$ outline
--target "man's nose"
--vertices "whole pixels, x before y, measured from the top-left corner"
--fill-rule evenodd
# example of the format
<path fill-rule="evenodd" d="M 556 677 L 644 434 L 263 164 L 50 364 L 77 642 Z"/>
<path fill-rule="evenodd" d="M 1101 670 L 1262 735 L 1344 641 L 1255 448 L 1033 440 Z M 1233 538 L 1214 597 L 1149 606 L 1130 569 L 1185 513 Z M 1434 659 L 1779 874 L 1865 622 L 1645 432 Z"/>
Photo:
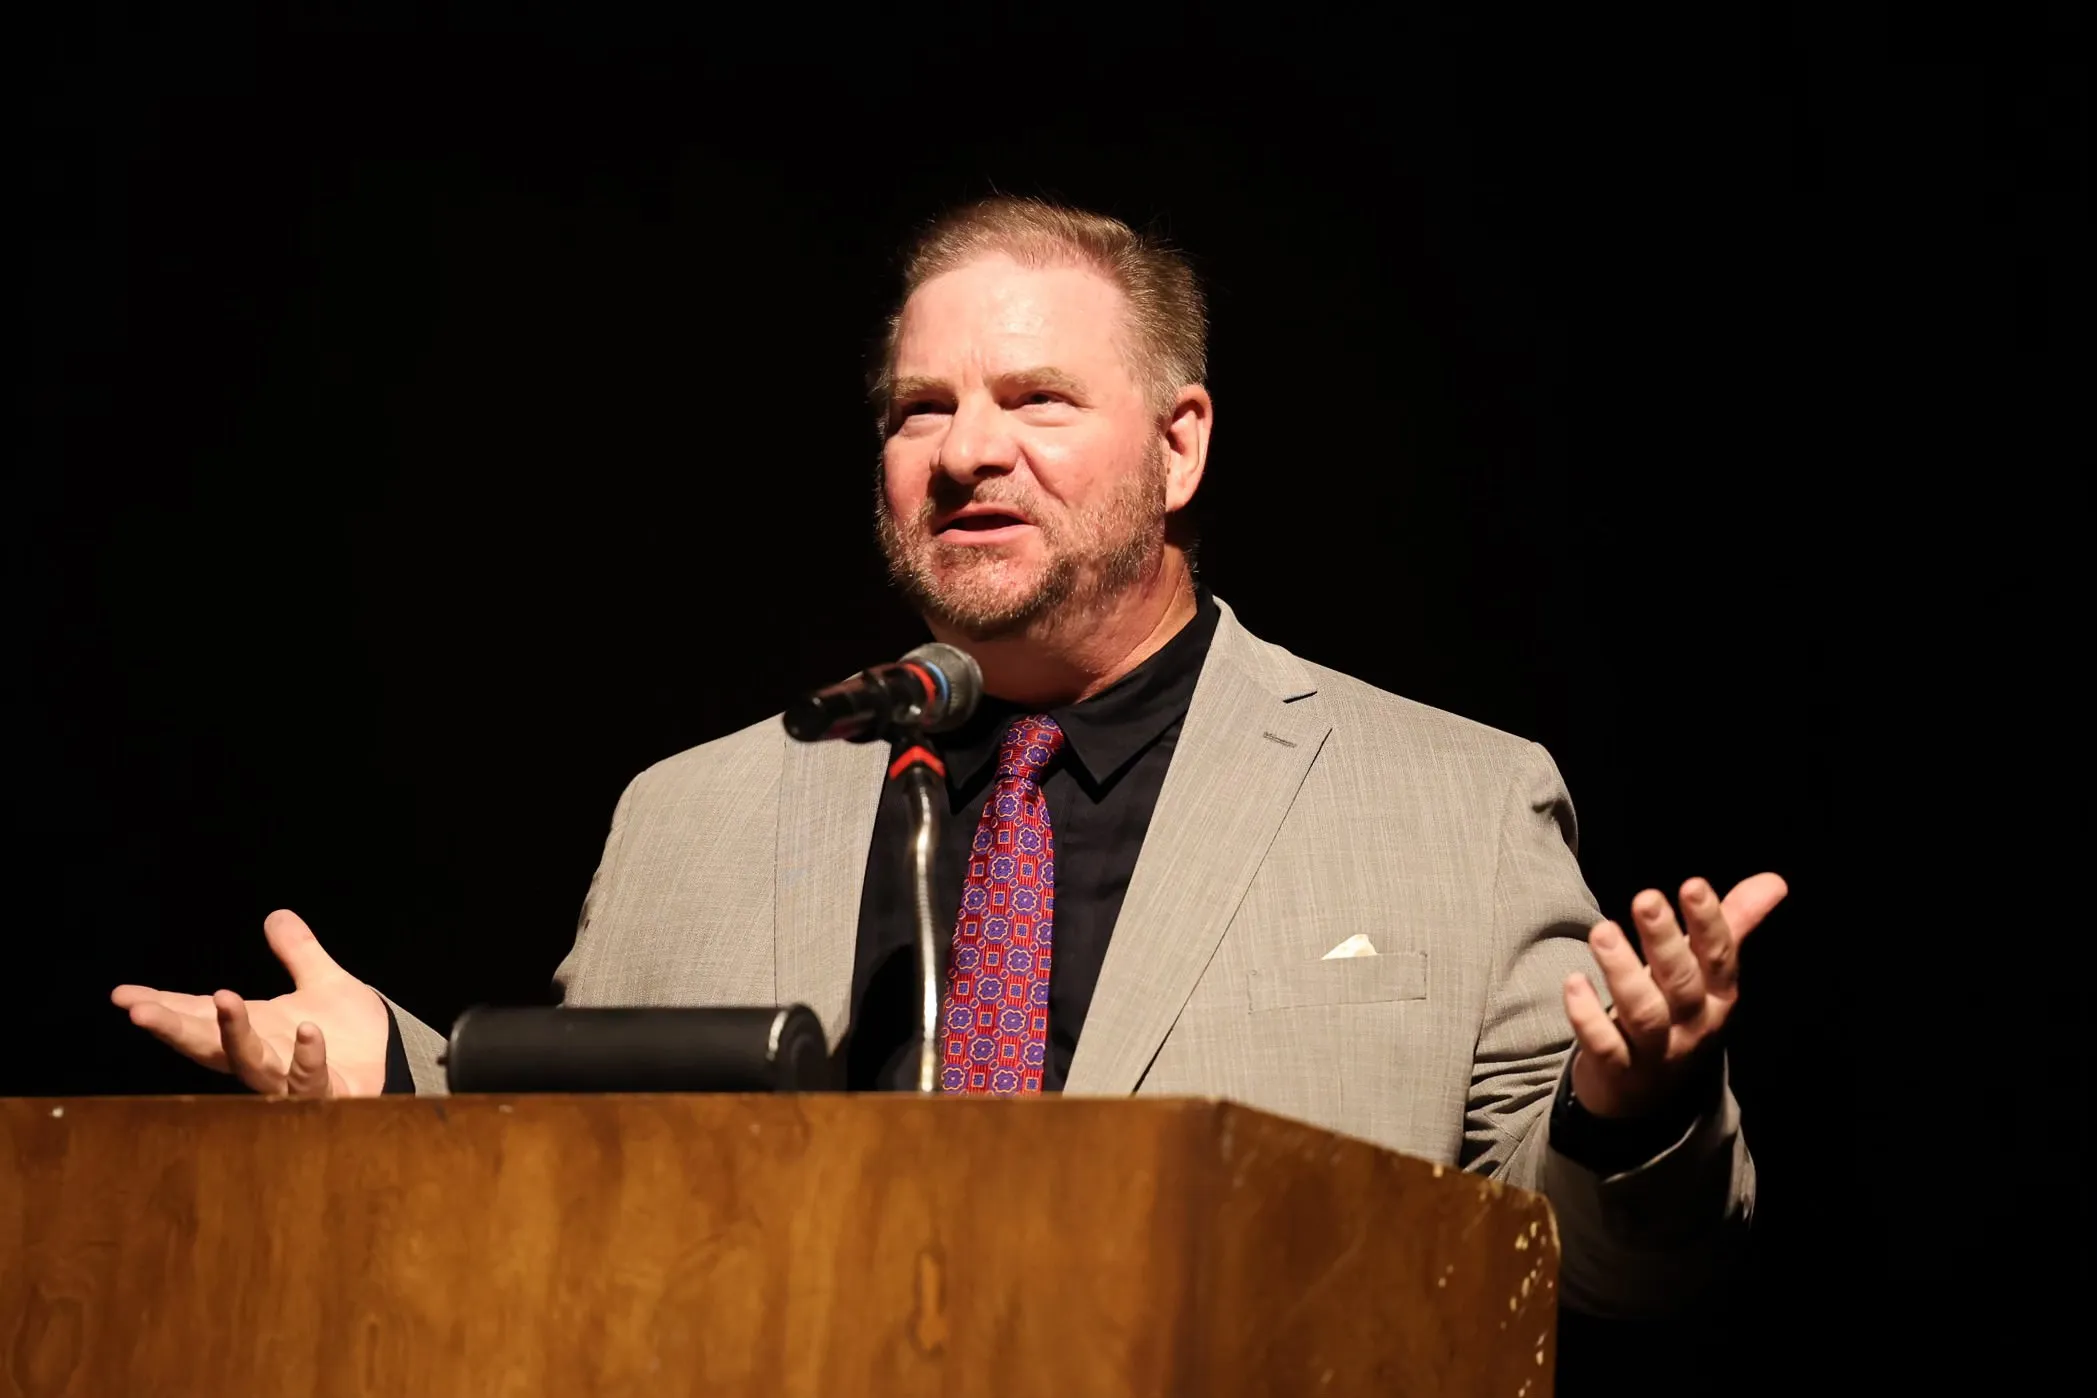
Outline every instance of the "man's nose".
<path fill-rule="evenodd" d="M 1007 416 L 988 396 L 973 396 L 958 404 L 940 448 L 936 465 L 941 472 L 958 481 L 972 481 L 986 474 L 1010 472 L 1017 464 L 1018 446 Z"/>

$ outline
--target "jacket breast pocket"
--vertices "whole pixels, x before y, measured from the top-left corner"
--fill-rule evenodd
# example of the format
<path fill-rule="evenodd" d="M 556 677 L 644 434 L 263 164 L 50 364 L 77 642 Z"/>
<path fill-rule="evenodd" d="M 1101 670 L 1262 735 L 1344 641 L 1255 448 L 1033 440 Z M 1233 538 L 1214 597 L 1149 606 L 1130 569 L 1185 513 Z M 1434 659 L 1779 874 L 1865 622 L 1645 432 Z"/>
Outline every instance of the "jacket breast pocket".
<path fill-rule="evenodd" d="M 1249 978 L 1249 1006 L 1254 1011 L 1316 1006 L 1373 1003 L 1425 999 L 1428 985 L 1426 952 L 1402 950 L 1370 956 L 1294 962 L 1251 968 Z"/>

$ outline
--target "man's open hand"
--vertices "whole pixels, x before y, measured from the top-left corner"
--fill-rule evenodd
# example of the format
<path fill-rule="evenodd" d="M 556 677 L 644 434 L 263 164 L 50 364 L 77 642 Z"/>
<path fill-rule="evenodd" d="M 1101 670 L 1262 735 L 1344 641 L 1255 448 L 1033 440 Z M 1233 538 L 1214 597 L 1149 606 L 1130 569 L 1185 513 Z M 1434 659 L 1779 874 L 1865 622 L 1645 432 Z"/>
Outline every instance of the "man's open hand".
<path fill-rule="evenodd" d="M 224 989 L 209 997 L 125 984 L 112 991 L 111 1002 L 129 1012 L 131 1021 L 204 1066 L 234 1075 L 258 1093 L 309 1097 L 378 1095 L 384 1088 L 388 1021 L 385 1005 L 376 992 L 344 970 L 325 952 L 306 923 L 287 909 L 268 916 L 263 927 L 270 946 L 292 977 L 294 992 L 254 1003 Z"/>
<path fill-rule="evenodd" d="M 1738 945 L 1789 892 L 1784 879 L 1770 872 L 1743 879 L 1721 901 L 1706 880 L 1693 877 L 1680 887 L 1681 923 L 1661 891 L 1647 888 L 1632 901 L 1633 918 L 1646 956 L 1643 963 L 1618 923 L 1604 919 L 1590 931 L 1589 944 L 1606 980 L 1615 1006 L 1611 1014 L 1586 976 L 1575 972 L 1564 983 L 1565 1007 L 1579 1046 L 1572 1069 L 1574 1094 L 1585 1110 L 1602 1117 L 1632 1117 L 1662 1106 L 1717 1038 L 1738 1000 Z"/>

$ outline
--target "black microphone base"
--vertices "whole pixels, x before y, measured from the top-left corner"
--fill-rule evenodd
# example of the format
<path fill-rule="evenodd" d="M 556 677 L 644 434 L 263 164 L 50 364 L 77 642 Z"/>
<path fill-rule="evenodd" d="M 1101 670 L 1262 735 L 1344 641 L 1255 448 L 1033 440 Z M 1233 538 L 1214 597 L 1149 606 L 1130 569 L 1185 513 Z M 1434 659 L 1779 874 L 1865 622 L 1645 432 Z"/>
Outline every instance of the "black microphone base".
<path fill-rule="evenodd" d="M 754 1093 L 834 1090 L 836 1084 L 820 1020 L 806 1006 L 789 1007 L 552 1009 L 537 1007 L 476 1007 L 461 1015 L 451 1030 L 445 1061 L 448 1086 L 453 1093 L 733 1092 Z"/>

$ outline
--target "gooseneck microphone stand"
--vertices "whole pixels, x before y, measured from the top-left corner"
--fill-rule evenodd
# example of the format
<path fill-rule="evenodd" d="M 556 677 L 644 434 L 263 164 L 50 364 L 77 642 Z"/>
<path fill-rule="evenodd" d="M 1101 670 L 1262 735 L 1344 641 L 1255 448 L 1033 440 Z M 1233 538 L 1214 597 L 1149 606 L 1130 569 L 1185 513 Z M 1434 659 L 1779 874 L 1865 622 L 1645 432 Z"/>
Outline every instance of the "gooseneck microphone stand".
<path fill-rule="evenodd" d="M 908 846 L 912 884 L 921 1003 L 921 1038 L 916 1090 L 923 1095 L 939 1091 L 938 1078 L 941 998 L 938 970 L 938 944 L 932 868 L 940 837 L 945 769 L 942 760 L 924 744 L 919 734 L 898 735 L 888 773 L 889 780 L 900 783 L 909 799 L 910 831 Z"/>
<path fill-rule="evenodd" d="M 917 1090 L 924 1095 L 939 1091 L 941 997 L 938 922 L 933 891 L 933 865 L 940 838 L 946 771 L 943 761 L 926 741 L 927 733 L 957 728 L 972 714 L 983 692 L 980 667 L 964 650 L 934 641 L 912 651 L 898 663 L 869 669 L 851 680 L 818 691 L 788 709 L 782 716 L 789 735 L 805 743 L 837 739 L 855 742 L 886 740 L 892 745 L 887 780 L 902 784 L 911 816 L 908 844 L 921 1003 Z"/>

